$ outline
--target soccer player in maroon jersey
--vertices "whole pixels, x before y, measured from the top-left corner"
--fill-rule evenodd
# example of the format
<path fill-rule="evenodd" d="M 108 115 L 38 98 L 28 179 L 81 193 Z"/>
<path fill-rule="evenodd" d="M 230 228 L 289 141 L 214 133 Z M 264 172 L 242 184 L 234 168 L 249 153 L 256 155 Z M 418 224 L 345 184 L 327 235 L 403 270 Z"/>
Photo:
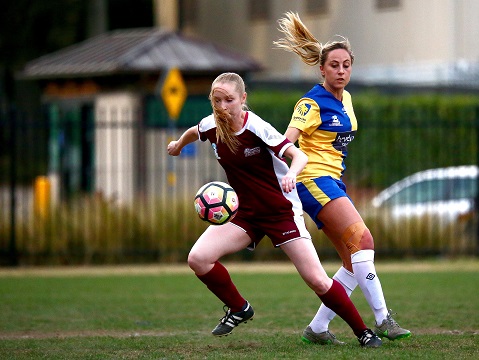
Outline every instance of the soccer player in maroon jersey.
<path fill-rule="evenodd" d="M 212 332 L 215 336 L 229 335 L 236 326 L 253 318 L 254 310 L 236 288 L 227 270 L 219 261 L 221 257 L 248 248 L 253 250 L 265 235 L 269 236 L 274 246 L 282 249 L 291 260 L 306 283 L 322 301 L 348 323 L 362 346 L 377 347 L 382 344 L 381 339 L 365 325 L 357 310 L 340 284 L 328 277 L 321 264 L 304 221 L 301 204 L 296 189 L 296 176 L 302 171 L 308 160 L 305 154 L 269 124 L 252 112 L 247 110 L 245 86 L 241 77 L 234 73 L 223 73 L 214 80 L 211 87 L 210 98 L 214 113 L 201 120 L 199 124 L 186 130 L 177 141 L 170 141 L 167 148 L 169 155 L 178 156 L 184 146 L 199 139 L 210 142 L 216 157 L 225 171 L 228 181 L 238 194 L 239 208 L 237 215 L 227 224 L 209 226 L 192 247 L 188 257 L 188 264 L 198 277 L 225 305 L 226 313 Z M 284 160 L 283 156 L 291 159 L 290 168 Z"/>
<path fill-rule="evenodd" d="M 354 139 L 358 126 L 350 95 L 345 89 L 350 79 L 354 57 L 347 39 L 320 44 L 301 21 L 297 14 L 288 12 L 285 18 L 279 20 L 280 29 L 286 37 L 274 43 L 279 47 L 297 54 L 305 64 L 318 67 L 325 82 L 317 84 L 298 101 L 285 135 L 293 143 L 298 141 L 301 150 L 307 154 L 309 161 L 303 172 L 298 177 L 297 190 L 305 211 L 323 231 L 334 245 L 344 264 L 332 278 L 342 284 L 349 295 L 359 285 L 375 316 L 376 321 L 375 332 L 381 336 L 393 340 L 411 337 L 410 331 L 399 326 L 388 309 L 374 263 L 374 242 L 371 234 L 346 192 L 346 187 L 342 181 L 348 144 Z M 324 302 L 310 324 L 303 332 L 302 340 L 306 342 L 323 344 L 340 343 L 328 328 L 330 322 L 334 317 L 334 312 Z"/>

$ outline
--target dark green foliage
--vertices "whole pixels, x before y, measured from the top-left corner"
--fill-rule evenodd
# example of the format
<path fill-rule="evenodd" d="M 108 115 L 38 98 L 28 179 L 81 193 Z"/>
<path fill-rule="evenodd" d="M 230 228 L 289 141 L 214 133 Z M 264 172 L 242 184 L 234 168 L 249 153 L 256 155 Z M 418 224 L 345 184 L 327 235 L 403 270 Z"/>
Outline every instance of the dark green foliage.
<path fill-rule="evenodd" d="M 349 146 L 349 154 L 346 163 L 346 179 L 349 185 L 382 188 L 414 172 L 430 168 L 477 163 L 477 136 L 479 97 L 471 95 L 421 95 L 387 96 L 372 92 L 363 92 L 358 94 L 352 94 L 355 113 L 358 120 L 358 132 L 355 139 Z M 267 91 L 257 90 L 249 95 L 249 103 L 252 110 L 271 123 L 281 132 L 285 131 L 289 123 L 294 106 L 303 93 L 295 92 Z"/>

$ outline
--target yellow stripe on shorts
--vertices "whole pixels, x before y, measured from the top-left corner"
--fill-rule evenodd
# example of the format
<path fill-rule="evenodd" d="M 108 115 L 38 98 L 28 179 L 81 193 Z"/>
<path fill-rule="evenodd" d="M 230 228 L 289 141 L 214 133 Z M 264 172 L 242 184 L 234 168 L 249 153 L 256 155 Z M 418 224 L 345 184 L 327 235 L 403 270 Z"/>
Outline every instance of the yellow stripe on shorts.
<path fill-rule="evenodd" d="M 313 180 L 309 179 L 302 182 L 303 184 L 308 190 L 315 199 L 323 206 L 327 204 L 331 200 L 317 185 Z"/>

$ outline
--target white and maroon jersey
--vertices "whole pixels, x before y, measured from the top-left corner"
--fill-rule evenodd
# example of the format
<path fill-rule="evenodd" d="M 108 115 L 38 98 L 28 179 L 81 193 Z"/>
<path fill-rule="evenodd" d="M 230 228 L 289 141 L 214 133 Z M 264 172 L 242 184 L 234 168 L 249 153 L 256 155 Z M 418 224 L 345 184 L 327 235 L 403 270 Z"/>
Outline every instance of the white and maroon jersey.
<path fill-rule="evenodd" d="M 200 141 L 210 140 L 215 155 L 226 174 L 229 183 L 237 193 L 239 200 L 239 212 L 246 217 L 253 217 L 258 220 L 266 218 L 277 220 L 303 214 L 302 207 L 296 189 L 289 193 L 282 192 L 281 180 L 290 168 L 282 158 L 285 150 L 290 146 L 294 146 L 288 139 L 268 123 L 252 112 L 248 111 L 245 115 L 245 122 L 242 129 L 235 134 L 240 142 L 236 154 L 232 153 L 226 145 L 217 139 L 214 115 L 206 116 L 198 125 Z"/>

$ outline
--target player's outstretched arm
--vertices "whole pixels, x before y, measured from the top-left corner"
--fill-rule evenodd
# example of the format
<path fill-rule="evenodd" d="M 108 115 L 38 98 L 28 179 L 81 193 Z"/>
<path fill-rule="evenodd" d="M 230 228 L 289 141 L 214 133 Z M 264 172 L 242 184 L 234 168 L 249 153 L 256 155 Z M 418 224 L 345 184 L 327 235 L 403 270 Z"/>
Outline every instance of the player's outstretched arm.
<path fill-rule="evenodd" d="M 167 147 L 168 154 L 172 156 L 178 156 L 181 152 L 184 146 L 195 141 L 199 139 L 199 135 L 197 126 L 195 125 L 187 130 L 182 134 L 178 140 L 174 140 L 169 143 Z"/>

